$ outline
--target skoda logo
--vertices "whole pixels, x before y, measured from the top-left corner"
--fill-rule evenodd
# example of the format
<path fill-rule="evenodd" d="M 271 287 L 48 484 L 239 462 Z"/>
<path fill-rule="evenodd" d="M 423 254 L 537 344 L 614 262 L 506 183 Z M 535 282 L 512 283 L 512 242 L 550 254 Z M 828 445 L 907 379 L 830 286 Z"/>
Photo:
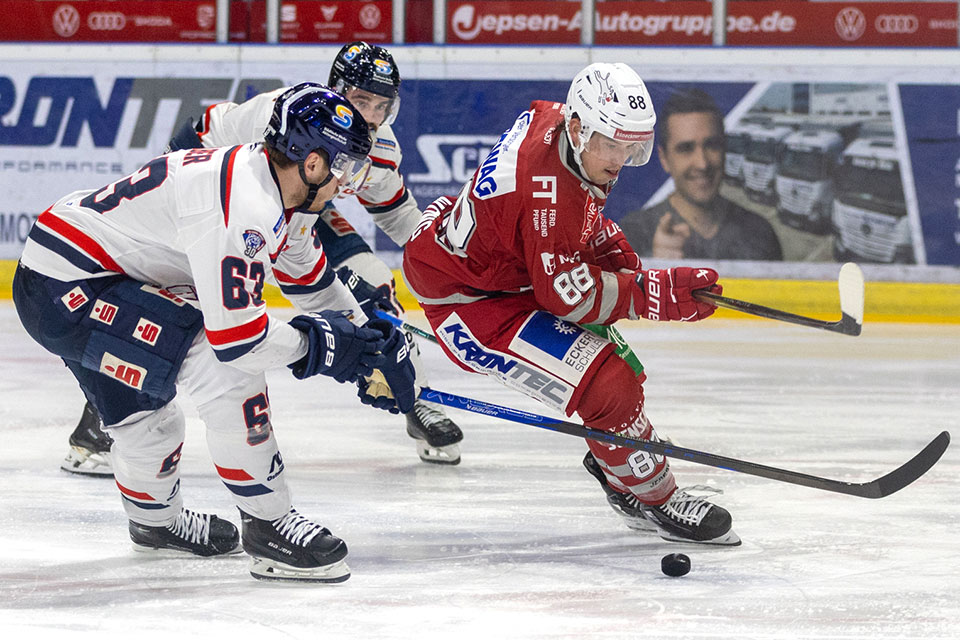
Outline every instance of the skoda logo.
<path fill-rule="evenodd" d="M 919 21 L 916 16 L 908 14 L 906 15 L 894 15 L 884 14 L 878 16 L 875 21 L 875 27 L 877 32 L 887 34 L 911 34 L 916 32 L 919 27 Z"/>
<path fill-rule="evenodd" d="M 121 30 L 125 27 L 126 21 L 124 14 L 117 12 L 92 12 L 88 15 L 87 24 L 91 30 L 110 31 L 117 31 Z"/>
<path fill-rule="evenodd" d="M 52 25 L 55 32 L 60 36 L 64 38 L 72 37 L 77 31 L 80 23 L 80 17 L 78 11 L 71 5 L 65 4 L 59 6 L 52 15 Z"/>
<path fill-rule="evenodd" d="M 844 7 L 837 15 L 835 21 L 835 29 L 837 33 L 843 40 L 850 41 L 854 41 L 860 38 L 865 31 L 866 21 L 864 14 L 858 9 L 854 7 Z"/>

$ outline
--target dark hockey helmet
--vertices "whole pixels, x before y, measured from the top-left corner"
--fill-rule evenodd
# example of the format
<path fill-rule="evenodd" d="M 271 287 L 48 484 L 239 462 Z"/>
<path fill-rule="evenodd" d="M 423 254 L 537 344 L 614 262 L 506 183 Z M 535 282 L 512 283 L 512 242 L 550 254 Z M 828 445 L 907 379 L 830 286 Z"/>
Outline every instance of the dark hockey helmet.
<path fill-rule="evenodd" d="M 365 120 L 343 97 L 322 84 L 306 82 L 289 88 L 277 97 L 270 121 L 265 131 L 265 141 L 299 165 L 303 173 L 303 162 L 311 152 L 321 150 L 325 152 L 332 175 L 344 182 L 353 182 L 354 177 L 365 173 L 371 142 L 369 129 Z"/>
<path fill-rule="evenodd" d="M 356 41 L 343 46 L 335 58 L 331 68 L 328 83 L 331 88 L 344 95 L 354 87 L 392 100 L 383 124 L 390 124 L 394 121 L 399 110 L 399 88 L 401 80 L 398 68 L 393 57 L 387 49 L 360 41 Z"/>

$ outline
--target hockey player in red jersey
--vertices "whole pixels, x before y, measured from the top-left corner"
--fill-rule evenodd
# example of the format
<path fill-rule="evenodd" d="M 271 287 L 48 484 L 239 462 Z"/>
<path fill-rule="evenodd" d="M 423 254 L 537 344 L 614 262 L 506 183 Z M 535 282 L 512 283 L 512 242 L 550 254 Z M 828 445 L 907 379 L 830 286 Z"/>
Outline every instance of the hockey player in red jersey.
<path fill-rule="evenodd" d="M 573 80 L 565 104 L 535 100 L 504 134 L 457 197 L 436 199 L 428 208 L 405 248 L 403 273 L 447 355 L 464 369 L 497 377 L 501 382 L 571 415 L 576 412 L 589 427 L 637 438 L 658 439 L 644 412 L 643 373 L 638 374 L 615 353 L 615 344 L 583 328 L 584 324 L 609 325 L 620 319 L 697 321 L 710 316 L 716 308 L 691 296 L 695 289 L 721 290 L 715 270 L 701 268 L 644 269 L 616 223 L 603 217 L 605 200 L 624 167 L 646 164 L 654 147 L 655 110 L 641 78 L 626 64 L 596 63 L 581 71 Z M 588 440 L 587 469 L 601 482 L 609 503 L 633 529 L 655 530 L 667 540 L 729 545 L 739 544 L 727 510 L 677 486 L 666 458 Z"/>
<path fill-rule="evenodd" d="M 113 438 L 114 471 L 135 549 L 172 551 L 211 556 L 245 551 L 252 557 L 251 574 L 262 579 L 339 582 L 349 578 L 346 544 L 325 528 L 299 514 L 292 506 L 283 462 L 273 430 L 265 370 L 286 364 L 299 379 L 319 374 L 358 384 L 363 402 L 394 411 L 410 412 L 415 398 L 414 373 L 404 337 L 384 321 L 368 321 L 358 303 L 329 267 L 321 244 L 295 232 L 306 220 L 295 208 L 335 196 L 340 185 L 363 173 L 370 147 L 368 126 L 343 97 L 321 85 L 303 82 L 279 96 L 262 142 L 214 149 L 190 149 L 155 158 L 136 173 L 100 189 L 70 193 L 40 215 L 27 240 L 13 283 L 13 296 L 21 322 L 33 339 L 64 361 Z M 217 472 L 240 510 L 243 537 L 229 520 L 185 509 L 180 491 L 179 464 L 186 422 L 175 396 L 178 392 L 190 395 L 205 425 L 208 447 Z M 288 324 L 271 316 L 261 295 L 267 270 L 299 312 Z M 394 400 L 369 393 L 369 378 L 377 368 L 393 391 Z"/>

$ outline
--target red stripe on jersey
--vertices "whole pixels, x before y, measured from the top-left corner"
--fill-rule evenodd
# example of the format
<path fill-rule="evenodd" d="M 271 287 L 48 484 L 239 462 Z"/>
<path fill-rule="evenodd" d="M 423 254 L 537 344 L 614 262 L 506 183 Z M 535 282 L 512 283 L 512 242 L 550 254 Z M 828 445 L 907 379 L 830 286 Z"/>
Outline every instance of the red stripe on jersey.
<path fill-rule="evenodd" d="M 266 329 L 268 322 L 268 315 L 265 313 L 252 321 L 239 326 L 221 330 L 215 330 L 205 329 L 206 336 L 211 345 L 220 346 L 234 342 L 242 341 L 257 336 Z"/>
<path fill-rule="evenodd" d="M 141 492 L 137 492 L 123 486 L 117 481 L 116 483 L 121 493 L 130 497 L 139 499 L 144 500 L 157 501 L 153 497 L 146 493 Z"/>
<path fill-rule="evenodd" d="M 357 196 L 359 202 L 364 206 L 388 206 L 399 200 L 403 195 L 406 190 L 406 186 L 402 186 L 392 198 L 382 202 L 373 202 L 365 200 L 361 197 Z"/>
<path fill-rule="evenodd" d="M 215 465 L 218 474 L 225 480 L 244 481 L 254 480 L 255 479 L 242 469 L 235 469 L 225 468 Z"/>
<path fill-rule="evenodd" d="M 286 244 L 289 236 L 285 234 L 279 243 L 277 252 L 269 254 L 270 262 L 275 262 L 276 260 L 286 247 Z"/>
<path fill-rule="evenodd" d="M 273 270 L 277 281 L 284 284 L 305 285 L 313 284 L 326 265 L 326 257 L 324 253 L 321 253 L 320 258 L 313 269 L 310 273 L 300 278 L 295 278 L 275 268 Z"/>
<path fill-rule="evenodd" d="M 397 169 L 397 164 L 393 161 L 381 158 L 378 158 L 372 155 L 369 156 L 371 163 L 375 163 L 388 166 L 395 170 Z"/>
<path fill-rule="evenodd" d="M 232 151 L 227 162 L 227 174 L 225 178 L 225 187 L 223 203 L 225 228 L 229 226 L 229 215 L 230 199 L 232 187 L 233 170 L 235 158 L 237 153 L 243 146 L 237 146 Z"/>
<path fill-rule="evenodd" d="M 98 262 L 107 270 L 123 274 L 123 270 L 97 242 L 65 221 L 57 217 L 49 209 L 38 217 L 38 222 L 69 240 Z"/>
<path fill-rule="evenodd" d="M 203 120 L 203 127 L 202 131 L 198 132 L 198 136 L 201 140 L 205 135 L 209 133 L 210 127 L 210 114 L 213 108 L 217 106 L 217 103 L 207 108 L 204 113 Z"/>

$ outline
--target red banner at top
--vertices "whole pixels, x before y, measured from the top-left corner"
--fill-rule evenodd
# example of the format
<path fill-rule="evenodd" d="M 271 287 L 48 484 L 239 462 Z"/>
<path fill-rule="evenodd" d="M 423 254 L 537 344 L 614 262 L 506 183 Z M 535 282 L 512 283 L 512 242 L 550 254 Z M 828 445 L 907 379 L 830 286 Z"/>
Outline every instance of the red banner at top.
<path fill-rule="evenodd" d="M 216 0 L 70 0 L 43 2 L 32 0 L 3 0 L 3 8 L 17 20 L 0 21 L 0 41 L 82 42 L 159 42 L 214 41 L 216 37 Z M 389 42 L 392 38 L 392 0 L 346 1 L 287 0 L 280 4 L 280 42 L 326 42 L 341 43 L 361 39 L 370 42 Z M 253 3 L 235 2 L 230 3 L 230 41 L 265 42 L 266 3 L 261 0 Z"/>
<path fill-rule="evenodd" d="M 955 2 L 811 2 L 805 1 L 763 2 L 731 0 L 728 4 L 727 41 L 730 45 L 787 46 L 858 46 L 957 47 L 957 6 Z M 579 2 L 486 0 L 471 2 L 449 2 L 447 42 L 454 44 L 579 44 L 582 19 Z M 710 3 L 699 1 L 650 2 L 608 1 L 595 3 L 595 43 L 599 45 L 708 45 L 712 43 L 712 7 Z"/>
<path fill-rule="evenodd" d="M 32 0 L 5 0 L 3 6 L 9 16 L 16 16 L 16 20 L 0 21 L 0 40 L 9 41 L 84 42 L 158 42 L 181 41 L 214 41 L 216 36 L 216 10 L 214 0 L 198 1 L 141 0 L 135 1 L 95 0 L 52 2 L 36 2 Z M 245 40 L 249 39 L 247 10 L 245 3 L 232 3 L 230 21 L 231 40 Z"/>
<path fill-rule="evenodd" d="M 392 0 L 376 0 L 367 2 L 349 1 L 286 0 L 280 5 L 279 42 L 317 42 L 342 43 L 358 40 L 363 40 L 372 43 L 388 43 L 392 41 Z M 265 3 L 259 2 L 251 6 L 251 42 L 263 42 L 266 38 L 266 14 Z"/>
<path fill-rule="evenodd" d="M 725 28 L 729 45 L 782 46 L 956 47 L 958 42 L 957 3 L 953 0 L 941 2 L 870 2 L 746 1 L 730 0 Z M 14 19 L 0 22 L 0 40 L 60 42 L 171 42 L 215 40 L 216 0 L 65 0 L 61 1 L 3 0 L 3 6 Z M 563 0 L 481 0 L 448 2 L 447 41 L 452 44 L 579 44 L 582 23 L 581 2 Z M 712 5 L 703 1 L 642 2 L 623 0 L 596 2 L 595 43 L 599 45 L 708 45 L 712 43 Z M 280 3 L 280 42 L 342 42 L 360 39 L 385 44 L 392 40 L 392 0 L 286 0 Z M 265 42 L 265 1 L 231 2 L 230 41 Z"/>

